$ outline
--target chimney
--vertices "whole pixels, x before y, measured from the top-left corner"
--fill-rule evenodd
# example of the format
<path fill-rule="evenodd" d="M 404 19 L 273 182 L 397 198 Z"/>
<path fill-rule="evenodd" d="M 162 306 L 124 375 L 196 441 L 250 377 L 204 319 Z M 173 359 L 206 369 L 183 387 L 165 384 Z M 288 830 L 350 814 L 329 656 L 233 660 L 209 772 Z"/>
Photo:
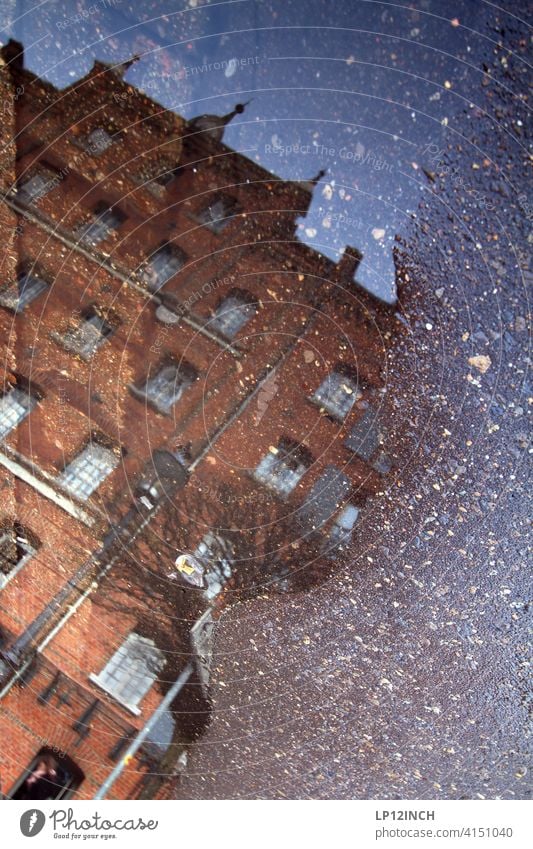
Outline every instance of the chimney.
<path fill-rule="evenodd" d="M 1 49 L 1 54 L 4 61 L 10 68 L 19 71 L 23 70 L 24 66 L 24 48 L 21 42 L 10 39 Z"/>
<path fill-rule="evenodd" d="M 348 283 L 352 283 L 353 281 L 359 265 L 364 255 L 357 249 L 351 246 L 346 246 L 342 256 L 337 264 L 337 278 L 339 282 Z"/>

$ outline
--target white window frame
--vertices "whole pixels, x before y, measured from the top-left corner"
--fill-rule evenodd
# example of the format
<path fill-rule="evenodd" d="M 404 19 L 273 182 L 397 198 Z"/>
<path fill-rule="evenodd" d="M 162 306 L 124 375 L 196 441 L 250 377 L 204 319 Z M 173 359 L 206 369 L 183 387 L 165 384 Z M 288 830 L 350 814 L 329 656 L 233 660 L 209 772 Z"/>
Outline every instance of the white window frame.
<path fill-rule="evenodd" d="M 114 142 L 113 138 L 104 127 L 99 126 L 96 127 L 88 133 L 85 139 L 85 146 L 89 153 L 98 156 L 102 154 L 112 146 Z"/>
<path fill-rule="evenodd" d="M 32 205 L 44 197 L 57 185 L 60 180 L 59 174 L 44 164 L 41 164 L 31 173 L 23 177 L 17 184 L 17 198 L 21 200 L 28 205 Z"/>
<path fill-rule="evenodd" d="M 152 640 L 132 631 L 98 674 L 90 673 L 89 679 L 135 715 L 140 715 L 141 711 L 138 706 L 155 682 L 159 673 L 167 663 L 163 653 Z"/>
<path fill-rule="evenodd" d="M 91 314 L 84 317 L 75 329 L 68 331 L 62 339 L 64 346 L 69 350 L 79 354 L 84 360 L 90 360 L 104 343 L 113 334 L 113 327 L 101 316 L 96 312 L 92 312 Z"/>
<path fill-rule="evenodd" d="M 6 439 L 12 431 L 16 429 L 21 422 L 26 418 L 36 405 L 37 401 L 29 392 L 18 387 L 13 387 L 0 398 L 0 443 Z"/>
<path fill-rule="evenodd" d="M 95 212 L 90 220 L 81 225 L 76 229 L 75 234 L 76 238 L 83 243 L 89 245 L 97 245 L 101 242 L 107 240 L 112 234 L 117 232 L 124 220 L 124 216 L 117 210 L 109 206 L 99 212 Z"/>
<path fill-rule="evenodd" d="M 198 211 L 196 219 L 217 236 L 230 224 L 232 219 L 239 213 L 238 201 L 232 196 L 220 194 Z"/>
<path fill-rule="evenodd" d="M 91 441 L 65 468 L 58 478 L 60 485 L 74 497 L 81 501 L 87 501 L 91 496 L 118 465 L 119 459 L 113 450 Z"/>
<path fill-rule="evenodd" d="M 156 293 L 166 285 L 171 278 L 177 275 L 186 262 L 186 255 L 178 246 L 171 243 L 164 243 L 157 248 L 147 260 L 143 275 L 146 284 L 150 292 Z M 160 257 L 166 257 L 166 259 L 160 260 Z"/>
<path fill-rule="evenodd" d="M 147 379 L 141 390 L 136 390 L 160 412 L 167 415 L 171 413 L 173 407 L 180 399 L 186 390 L 194 380 L 192 373 L 192 369 L 190 374 L 185 366 L 181 366 L 169 364 L 161 367 L 155 374 Z M 168 388 L 173 387 L 173 392 L 169 391 L 167 396 L 162 388 L 158 393 L 154 391 L 154 386 L 164 383 Z M 174 372 L 174 381 L 166 380 L 164 373 Z M 168 397 L 168 401 L 161 400 Z"/>

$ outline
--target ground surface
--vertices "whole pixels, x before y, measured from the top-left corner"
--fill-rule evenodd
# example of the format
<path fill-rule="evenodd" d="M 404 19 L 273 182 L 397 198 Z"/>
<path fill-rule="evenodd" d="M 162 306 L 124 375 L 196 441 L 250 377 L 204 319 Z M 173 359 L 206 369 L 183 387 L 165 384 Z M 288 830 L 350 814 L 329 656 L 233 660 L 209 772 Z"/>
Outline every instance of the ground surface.
<path fill-rule="evenodd" d="M 470 81 L 470 98 L 455 112 L 454 127 L 465 138 L 444 139 L 448 172 L 417 159 L 432 176 L 417 174 L 427 187 L 415 221 L 404 232 L 405 258 L 398 265 L 409 277 L 401 298 L 408 329 L 401 323 L 390 353 L 389 396 L 392 402 L 397 465 L 384 495 L 377 498 L 361 524 L 352 558 L 326 586 L 299 597 L 261 599 L 227 612 L 218 635 L 212 726 L 195 749 L 177 795 L 185 798 L 525 798 L 531 789 L 527 749 L 527 513 L 528 313 L 526 268 L 530 229 L 525 202 L 528 175 L 525 149 L 524 67 L 513 51 L 523 58 L 527 27 L 493 7 L 478 11 L 477 28 L 487 38 L 469 61 L 493 76 Z M 485 191 L 493 210 L 480 209 L 474 190 Z"/>

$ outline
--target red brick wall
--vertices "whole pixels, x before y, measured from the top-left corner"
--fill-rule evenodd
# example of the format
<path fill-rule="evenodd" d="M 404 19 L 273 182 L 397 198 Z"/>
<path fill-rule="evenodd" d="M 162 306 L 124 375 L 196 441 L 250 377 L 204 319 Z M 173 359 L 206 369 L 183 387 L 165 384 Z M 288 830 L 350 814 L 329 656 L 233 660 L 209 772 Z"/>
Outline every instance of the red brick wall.
<path fill-rule="evenodd" d="M 91 529 L 19 480 L 9 477 L 2 516 L 23 522 L 42 542 L 37 554 L 0 594 L 0 625 L 8 645 L 21 633 L 100 543 L 109 523 L 118 521 L 131 504 L 131 494 L 154 448 L 191 444 L 192 456 L 208 451 L 187 486 L 196 490 L 230 481 L 236 492 L 262 489 L 248 474 L 282 435 L 304 442 L 316 460 L 290 499 L 299 504 L 328 463 L 335 463 L 351 477 L 359 504 L 380 485 L 379 474 L 361 461 L 350 457 L 342 441 L 362 409 L 357 404 L 342 425 L 323 415 L 308 399 L 337 361 L 357 367 L 367 400 L 377 397 L 383 384 L 385 364 L 383 330 L 388 321 L 363 293 L 344 295 L 336 266 L 294 239 L 295 221 L 306 212 L 312 196 L 305 186 L 280 181 L 204 133 L 181 138 L 186 130 L 183 120 L 165 111 L 97 64 L 87 78 L 61 93 L 24 71 L 0 77 L 3 93 L 11 94 L 13 109 L 2 127 L 8 142 L 17 126 L 19 154 L 16 169 L 20 179 L 38 159 L 54 165 L 62 178 L 28 215 L 18 212 L 18 239 L 13 243 L 14 212 L 0 203 L 0 235 L 9 249 L 3 268 L 3 280 L 15 279 L 17 259 L 35 263 L 54 285 L 17 316 L 0 308 L 1 355 L 5 364 L 42 393 L 41 402 L 7 439 L 8 447 L 53 479 L 78 452 L 93 431 L 100 431 L 125 452 L 121 463 L 84 507 L 95 520 Z M 86 773 L 79 797 L 90 799 L 112 767 L 108 751 L 125 728 L 139 728 L 161 699 L 160 683 L 153 686 L 143 701 L 141 717 L 135 717 L 88 680 L 90 672 L 98 673 L 137 623 L 137 612 L 118 598 L 106 605 L 106 584 L 89 597 L 45 648 L 33 677 L 23 688 L 17 683 L 0 702 L 0 718 L 8 741 L 0 754 L 4 793 L 44 742 L 64 748 Z M 175 242 L 189 257 L 183 269 L 165 286 L 163 294 L 190 306 L 190 318 L 201 326 L 232 287 L 246 289 L 257 299 L 258 311 L 236 338 L 233 351 L 182 321 L 165 326 L 154 316 L 159 302 L 145 292 L 138 271 L 148 254 L 166 239 Z M 200 376 L 167 417 L 135 398 L 127 387 L 140 384 L 168 356 L 187 359 Z M 92 304 L 114 317 L 117 329 L 88 362 L 64 349 L 58 338 Z M 86 256 L 70 239 L 73 227 L 86 220 L 97 202 L 117 203 L 127 217 L 118 233 Z M 241 212 L 218 236 L 198 224 L 196 213 L 220 189 L 237 198 Z M 37 697 L 59 668 L 72 692 L 71 705 L 40 704 Z M 273 365 L 283 358 L 273 389 L 251 399 L 240 417 L 217 439 L 217 433 Z M 80 140 L 97 125 L 121 135 L 100 157 L 81 150 Z M 102 699 L 89 736 L 81 744 L 71 725 L 92 698 Z M 134 797 L 144 768 L 135 760 L 112 790 L 116 798 Z M 141 186 L 143 175 L 178 163 L 182 169 L 166 188 Z M 189 593 L 180 612 L 184 641 L 200 601 Z M 14 149 L 2 161 L 4 184 L 14 185 Z M 162 568 L 157 549 L 147 555 L 150 568 Z M 148 598 L 141 612 L 158 618 Z M 15 103 L 13 86 L 23 83 L 24 93 Z M 192 545 L 204 534 L 199 527 Z"/>

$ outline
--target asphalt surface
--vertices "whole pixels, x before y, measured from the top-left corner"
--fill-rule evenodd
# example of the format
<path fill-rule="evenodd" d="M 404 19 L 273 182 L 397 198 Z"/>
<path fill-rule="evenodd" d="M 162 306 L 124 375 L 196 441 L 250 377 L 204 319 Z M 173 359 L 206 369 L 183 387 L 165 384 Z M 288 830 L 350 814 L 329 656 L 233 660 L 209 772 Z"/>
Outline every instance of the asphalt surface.
<path fill-rule="evenodd" d="M 445 157 L 436 166 L 420 160 L 414 174 L 423 184 L 421 204 L 398 244 L 397 270 L 401 288 L 398 333 L 389 350 L 389 447 L 396 463 L 391 478 L 362 518 L 351 558 L 324 587 L 299 596 L 262 598 L 226 612 L 217 637 L 213 721 L 207 733 L 196 745 L 178 791 L 179 798 L 454 798 L 527 798 L 532 784 L 528 743 L 528 564 L 527 555 L 529 359 L 528 247 L 531 240 L 527 206 L 526 99 L 525 49 L 528 37 L 526 26 L 493 7 L 479 10 L 477 29 L 488 39 L 471 62 L 486 71 L 470 89 L 470 98 L 453 115 L 454 138 L 444 138 Z"/>

